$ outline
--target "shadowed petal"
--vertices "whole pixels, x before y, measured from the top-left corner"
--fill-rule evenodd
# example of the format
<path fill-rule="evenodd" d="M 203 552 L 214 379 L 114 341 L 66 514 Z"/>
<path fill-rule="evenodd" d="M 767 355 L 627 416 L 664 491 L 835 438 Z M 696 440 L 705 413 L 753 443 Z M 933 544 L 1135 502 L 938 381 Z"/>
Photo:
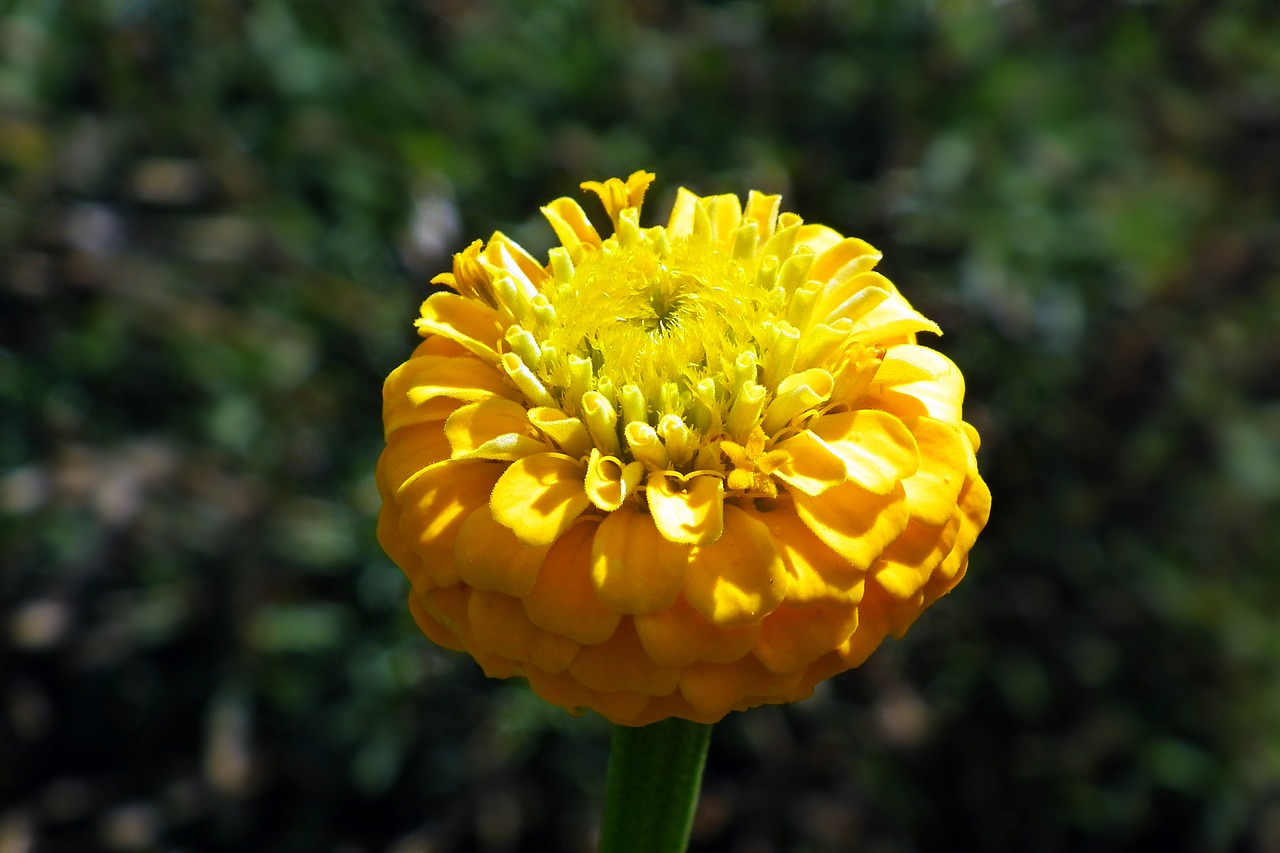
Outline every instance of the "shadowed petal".
<path fill-rule="evenodd" d="M 888 495 L 877 495 L 854 483 L 846 483 L 815 498 L 799 492 L 793 494 L 797 514 L 820 539 L 849 562 L 854 569 L 866 570 L 891 542 L 903 532 L 909 519 L 909 508 L 903 487 L 899 484 Z"/>
<path fill-rule="evenodd" d="M 670 541 L 658 531 L 651 516 L 640 508 L 628 505 L 608 515 L 597 530 L 592 551 L 592 579 L 601 600 L 618 611 L 626 614 L 649 613 L 669 607 L 676 599 L 685 581 L 689 546 Z"/>
<path fill-rule="evenodd" d="M 601 601 L 592 580 L 592 545 L 599 526 L 594 519 L 585 518 L 570 527 L 551 547 L 544 558 L 533 588 L 523 599 L 524 608 L 531 622 L 546 631 L 561 635 L 582 644 L 594 645 L 604 642 L 616 629 L 621 617 L 620 612 Z"/>
<path fill-rule="evenodd" d="M 455 565 L 462 580 L 477 589 L 503 592 L 517 597 L 526 595 L 533 590 L 539 568 L 550 546 L 532 547 L 524 545 L 511 530 L 495 521 L 487 504 L 478 508 L 468 517 L 459 530 L 455 548 Z"/>
<path fill-rule="evenodd" d="M 694 547 L 690 557 L 684 592 L 687 602 L 718 627 L 733 627 L 757 622 L 776 607 L 786 595 L 789 577 L 773 543 L 768 528 L 758 520 L 735 506 L 725 506 L 724 533 L 714 544 Z"/>
<path fill-rule="evenodd" d="M 494 487 L 490 503 L 494 519 L 514 532 L 521 542 L 534 547 L 551 544 L 590 504 L 584 489 L 584 469 L 579 461 L 559 453 L 542 453 L 517 459 L 505 471 Z"/>
<path fill-rule="evenodd" d="M 646 495 L 654 521 L 662 535 L 674 542 L 705 545 L 718 540 L 723 529 L 723 506 L 724 484 L 717 476 L 696 476 L 685 479 L 667 472 L 655 471 L 648 478 Z"/>
<path fill-rule="evenodd" d="M 809 429 L 816 437 L 821 439 L 845 461 L 849 479 L 878 495 L 889 495 L 897 482 L 914 473 L 918 467 L 919 453 L 913 436 L 900 419 L 885 412 L 872 409 L 860 409 L 815 418 L 809 425 Z"/>
<path fill-rule="evenodd" d="M 660 665 L 681 667 L 695 662 L 728 663 L 740 659 L 751 651 L 759 634 L 759 625 L 755 623 L 732 628 L 721 628 L 710 622 L 681 597 L 672 606 L 660 611 L 634 617 L 634 623 L 642 645 L 653 660 Z"/>

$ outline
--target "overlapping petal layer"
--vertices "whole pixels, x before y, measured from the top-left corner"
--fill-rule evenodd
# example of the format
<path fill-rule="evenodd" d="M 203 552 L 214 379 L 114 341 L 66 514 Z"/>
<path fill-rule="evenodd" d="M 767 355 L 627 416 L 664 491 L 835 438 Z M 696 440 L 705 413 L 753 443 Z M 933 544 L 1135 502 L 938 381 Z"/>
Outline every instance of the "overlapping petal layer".
<path fill-rule="evenodd" d="M 925 608 L 961 580 L 992 500 L 976 466 L 977 432 L 962 420 L 964 379 L 950 359 L 916 342 L 919 332 L 938 332 L 875 267 L 881 255 L 869 244 L 781 211 L 777 195 L 699 197 L 681 188 L 666 226 L 640 227 L 639 210 L 653 175 L 641 173 L 583 186 L 600 196 L 614 233 L 605 238 L 576 201 L 561 198 L 542 209 L 560 242 L 542 265 L 502 233 L 470 245 L 434 283 L 448 287 L 425 300 L 417 325 L 425 340 L 384 386 L 386 445 L 375 477 L 383 499 L 378 541 L 412 581 L 411 611 L 425 634 L 445 647 L 469 652 L 492 677 L 524 676 L 542 697 L 570 709 L 590 708 L 617 722 L 638 726 L 673 715 L 710 723 L 732 710 L 805 698 L 820 680 L 862 663 L 886 636 L 903 634 Z"/>

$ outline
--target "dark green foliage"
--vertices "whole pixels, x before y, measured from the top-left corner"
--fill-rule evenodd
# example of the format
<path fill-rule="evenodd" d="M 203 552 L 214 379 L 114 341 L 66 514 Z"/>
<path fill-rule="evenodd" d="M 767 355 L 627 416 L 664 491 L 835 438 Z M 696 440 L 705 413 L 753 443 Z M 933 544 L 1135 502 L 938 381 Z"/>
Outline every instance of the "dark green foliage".
<path fill-rule="evenodd" d="M 452 252 L 498 228 L 540 253 L 552 240 L 536 206 L 592 180 L 647 167 L 659 175 L 649 212 L 655 219 L 681 183 L 701 192 L 783 191 L 786 208 L 878 245 L 887 275 L 948 333 L 937 345 L 963 367 L 995 508 L 964 583 L 899 641 L 799 706 L 735 715 L 717 728 L 693 842 L 705 850 L 1265 850 L 1280 844 L 1280 579 L 1280 8 L 1269 2 L 647 2 L 9 0 L 0 21 L 0 851 L 35 850 L 589 850 L 604 774 L 608 727 L 544 705 L 518 683 L 487 682 L 466 658 L 431 648 L 408 619 L 404 581 L 373 540 L 381 380 L 412 348 L 414 308 Z"/>

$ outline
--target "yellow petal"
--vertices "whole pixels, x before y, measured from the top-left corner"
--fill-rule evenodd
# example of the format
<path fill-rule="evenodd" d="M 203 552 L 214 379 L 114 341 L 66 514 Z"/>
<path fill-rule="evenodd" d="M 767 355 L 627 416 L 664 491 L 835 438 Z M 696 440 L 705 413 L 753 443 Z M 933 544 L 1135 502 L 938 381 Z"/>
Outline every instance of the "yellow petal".
<path fill-rule="evenodd" d="M 848 561 L 854 569 L 867 570 L 885 548 L 901 534 L 909 521 L 909 507 L 901 484 L 896 485 L 893 491 L 886 495 L 877 495 L 850 481 L 813 498 L 799 491 L 792 494 L 797 513 L 807 526 L 825 543 Z"/>
<path fill-rule="evenodd" d="M 550 546 L 531 547 L 521 542 L 511 530 L 495 521 L 487 504 L 477 509 L 468 517 L 459 530 L 455 547 L 455 565 L 461 579 L 476 589 L 502 592 L 517 597 L 526 595 L 533 589 L 539 568 Z"/>
<path fill-rule="evenodd" d="M 532 436 L 526 409 L 518 403 L 501 397 L 491 397 L 462 407 L 449 416 L 444 426 L 444 432 L 448 439 L 453 458 L 479 458 L 511 461 L 526 456 L 551 450 L 550 445 Z"/>
<path fill-rule="evenodd" d="M 851 329 L 853 323 L 890 298 L 891 294 L 882 288 L 869 285 L 858 276 L 835 287 L 831 287 L 821 292 L 812 310 L 811 319 L 816 322 L 830 324 L 842 319 L 849 320 Z"/>
<path fill-rule="evenodd" d="M 598 526 L 596 519 L 585 517 L 568 529 L 551 547 L 544 559 L 532 590 L 523 600 L 524 609 L 532 623 L 545 631 L 562 636 L 581 644 L 594 645 L 604 642 L 614 633 L 621 618 L 619 610 L 607 606 L 597 594 L 592 578 L 592 547 Z"/>
<path fill-rule="evenodd" d="M 926 331 L 941 335 L 941 330 L 936 323 L 918 312 L 901 296 L 892 291 L 890 297 L 864 313 L 854 321 L 851 334 L 857 338 L 868 341 L 883 341 L 900 336 Z M 873 285 L 890 291 L 893 286 L 881 274 L 870 272 L 857 276 L 858 280 L 866 280 L 869 287 Z"/>
<path fill-rule="evenodd" d="M 594 192 L 600 199 L 609 217 L 616 225 L 623 210 L 629 208 L 640 208 L 648 187 L 656 177 L 652 172 L 636 171 L 631 174 L 625 183 L 617 178 L 611 178 L 604 182 L 588 181 L 580 185 L 582 189 Z"/>
<path fill-rule="evenodd" d="M 880 252 L 865 241 L 855 238 L 845 238 L 831 246 L 817 256 L 809 273 L 809 277 L 818 281 L 826 282 L 838 277 L 843 281 L 854 275 L 872 269 L 882 256 Z"/>
<path fill-rule="evenodd" d="M 902 481 L 911 509 L 912 517 L 926 524 L 938 527 L 946 524 L 954 513 L 968 467 L 967 453 L 960 432 L 944 423 L 927 417 L 906 418 L 906 424 L 916 441 L 920 454 L 920 465 L 916 472 Z"/>
<path fill-rule="evenodd" d="M 558 445 L 565 454 L 575 458 L 581 458 L 588 454 L 592 446 L 592 441 L 588 429 L 581 419 L 570 416 L 561 410 L 548 407 L 537 407 L 527 411 L 527 415 L 529 422 Z"/>
<path fill-rule="evenodd" d="M 910 431 L 897 417 L 875 409 L 861 409 L 816 417 L 808 426 L 809 431 L 822 440 L 844 460 L 849 479 L 875 494 L 884 495 L 893 490 L 897 482 L 915 473 L 920 459 L 916 443 Z"/>
<path fill-rule="evenodd" d="M 840 233 L 827 226 L 814 223 L 801 226 L 797 241 L 797 247 L 803 246 L 811 250 L 815 256 L 821 256 L 830 249 L 839 244 L 844 238 Z"/>
<path fill-rule="evenodd" d="M 602 241 L 586 214 L 577 202 L 566 197 L 555 200 L 540 210 L 551 225 L 561 243 L 575 259 L 583 245 L 597 247 L 601 245 Z"/>
<path fill-rule="evenodd" d="M 494 232 L 484 252 L 486 259 L 495 266 L 505 271 L 518 281 L 520 289 L 531 296 L 539 291 L 540 287 L 548 278 L 548 274 L 538 262 L 514 240 L 500 232 Z"/>
<path fill-rule="evenodd" d="M 854 605 L 825 604 L 801 607 L 793 607 L 783 604 L 763 620 L 759 640 L 754 651 L 755 656 L 773 673 L 793 673 L 801 670 L 820 657 L 834 650 L 844 643 L 858 626 L 858 608 Z"/>
<path fill-rule="evenodd" d="M 652 696 L 666 695 L 675 691 L 680 679 L 680 669 L 673 667 L 661 667 L 654 663 L 642 646 L 630 619 L 623 619 L 614 635 L 602 645 L 583 647 L 569 668 L 569 672 L 589 689 L 606 692 L 632 691 Z"/>
<path fill-rule="evenodd" d="M 802 521 L 791 503 L 778 501 L 766 512 L 750 506 L 742 510 L 767 526 L 790 578 L 785 603 L 794 606 L 839 603 L 856 606 L 862 596 L 866 572 L 855 567 L 819 539 Z"/>
<path fill-rule="evenodd" d="M 684 589 L 685 599 L 705 617 L 719 627 L 734 627 L 757 622 L 776 607 L 786 595 L 789 577 L 773 543 L 768 528 L 758 520 L 735 506 L 725 506 L 724 511 L 724 532 L 716 542 L 703 546 L 695 546 L 690 554 Z"/>
<path fill-rule="evenodd" d="M 664 537 L 674 542 L 690 544 L 708 544 L 717 540 L 723 531 L 724 483 L 719 477 L 707 475 L 685 478 L 673 472 L 655 471 L 648 478 L 646 495 L 655 524 Z"/>
<path fill-rule="evenodd" d="M 384 429 L 389 434 L 400 427 L 419 422 L 444 419 L 463 402 L 470 402 L 494 395 L 513 397 L 515 392 L 501 372 L 491 365 L 471 356 L 450 357 L 431 355 L 412 358 L 392 371 L 383 386 L 383 411 Z"/>
<path fill-rule="evenodd" d="M 592 448 L 588 463 L 585 484 L 585 490 L 592 503 L 608 513 L 618 509 L 629 496 L 635 492 L 643 475 L 644 465 L 636 460 L 625 464 L 615 457 L 601 455 L 598 449 Z"/>
<path fill-rule="evenodd" d="M 975 477 L 972 481 L 967 481 L 959 500 L 959 512 L 961 519 L 961 526 L 951 551 L 938 568 L 938 573 L 948 577 L 953 577 L 957 574 L 980 532 L 984 527 L 989 517 L 992 499 L 990 491 L 985 482 L 979 477 Z"/>
<path fill-rule="evenodd" d="M 958 514 L 942 527 L 929 526 L 912 519 L 901 536 L 890 545 L 871 570 L 871 577 L 894 598 L 900 601 L 916 596 L 929 580 L 932 573 L 952 549 L 961 525 L 961 520 Z"/>
<path fill-rule="evenodd" d="M 684 187 L 679 187 L 666 228 L 671 237 L 684 238 L 689 236 L 693 233 L 699 197 Z"/>
<path fill-rule="evenodd" d="M 421 333 L 439 335 L 456 342 L 485 361 L 492 362 L 497 360 L 499 344 L 509 322 L 495 310 L 474 299 L 447 292 L 438 292 L 428 297 L 421 305 L 419 318 L 415 323 Z"/>
<path fill-rule="evenodd" d="M 411 354 L 410 359 L 419 358 L 423 356 L 463 357 L 469 357 L 468 352 L 457 342 L 435 335 L 431 335 L 422 340 L 415 348 Z"/>
<path fill-rule="evenodd" d="M 634 617 L 634 624 L 641 642 L 649 656 L 659 665 L 681 667 L 696 662 L 729 663 L 741 658 L 750 652 L 759 634 L 759 625 L 755 623 L 731 628 L 716 627 L 680 597 L 672 606 L 663 610 Z"/>
<path fill-rule="evenodd" d="M 756 222 L 761 240 L 768 240 L 774 233 L 780 208 L 781 196 L 774 194 L 765 194 L 751 189 L 742 219 Z"/>
<path fill-rule="evenodd" d="M 786 455 L 773 473 L 794 489 L 810 495 L 818 495 L 849 480 L 849 474 L 845 460 L 835 449 L 811 432 L 806 430 L 776 445 L 777 450 Z"/>
<path fill-rule="evenodd" d="M 953 362 L 942 354 L 922 346 L 903 344 L 888 350 L 872 384 L 870 396 L 875 406 L 900 416 L 925 415 L 952 424 L 960 422 L 964 388 L 963 376 Z M 923 372 L 931 378 L 919 378 Z M 901 382 L 900 377 L 910 377 Z"/>
<path fill-rule="evenodd" d="M 590 505 L 583 484 L 585 472 L 580 462 L 563 454 L 543 453 L 517 459 L 505 471 L 494 487 L 490 503 L 494 519 L 512 530 L 524 544 L 532 546 L 550 545 Z"/>
<path fill-rule="evenodd" d="M 875 409 L 859 409 L 821 416 L 809 422 L 809 431 L 825 442 L 843 458 L 851 480 L 870 492 L 888 495 L 896 483 L 914 473 L 919 464 L 919 451 L 915 444 L 915 439 L 905 424 L 894 416 Z"/>
<path fill-rule="evenodd" d="M 723 194 L 704 198 L 703 203 L 706 207 L 712 226 L 714 239 L 718 241 L 726 251 L 733 247 L 735 238 L 742 219 L 742 208 L 740 199 L 734 194 Z"/>
<path fill-rule="evenodd" d="M 834 379 L 829 371 L 817 368 L 812 368 L 788 376 L 779 383 L 773 399 L 768 405 L 762 425 L 765 435 L 773 435 L 786 426 L 797 416 L 830 399 L 834 386 Z"/>
<path fill-rule="evenodd" d="M 499 463 L 475 460 L 446 461 L 423 471 L 419 476 L 405 484 L 394 498 L 400 508 L 399 529 L 401 536 L 421 557 L 424 569 L 437 586 L 448 586 L 460 580 L 454 564 L 454 547 L 458 532 L 466 520 L 474 511 L 488 502 L 491 490 L 501 475 L 502 467 Z"/>
<path fill-rule="evenodd" d="M 649 514 L 638 507 L 628 504 L 607 516 L 596 534 L 592 551 L 592 579 L 601 601 L 622 613 L 631 614 L 651 613 L 668 607 L 676 600 L 685 581 L 689 547 L 671 541 L 660 534 Z"/>

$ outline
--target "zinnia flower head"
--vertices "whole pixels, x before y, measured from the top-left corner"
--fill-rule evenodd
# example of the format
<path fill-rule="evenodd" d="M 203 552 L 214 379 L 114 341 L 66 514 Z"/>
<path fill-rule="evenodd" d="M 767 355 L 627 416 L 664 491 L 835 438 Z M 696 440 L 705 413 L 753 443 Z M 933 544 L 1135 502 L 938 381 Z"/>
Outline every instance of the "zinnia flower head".
<path fill-rule="evenodd" d="M 962 419 L 963 377 L 950 359 L 915 342 L 919 332 L 941 332 L 873 268 L 882 256 L 868 244 L 780 211 L 778 195 L 702 196 L 680 189 L 666 226 L 641 227 L 640 208 L 653 174 L 638 171 L 627 179 L 583 184 L 600 197 L 614 230 L 604 238 L 575 201 L 562 197 L 542 209 L 560 241 L 543 265 L 501 232 L 469 246 L 435 282 L 450 287 L 425 299 L 417 325 L 424 340 L 384 383 L 385 444 L 376 475 L 383 500 L 378 541 L 412 581 L 411 610 L 423 632 L 439 645 L 470 653 L 491 677 L 524 676 L 539 696 L 570 709 L 591 708 L 613 721 L 636 726 L 672 716 L 713 723 L 732 710 L 805 698 L 820 680 L 861 664 L 888 634 L 903 634 L 922 611 L 962 579 L 971 547 L 988 517 L 991 496 L 976 467 L 977 432 Z"/>

